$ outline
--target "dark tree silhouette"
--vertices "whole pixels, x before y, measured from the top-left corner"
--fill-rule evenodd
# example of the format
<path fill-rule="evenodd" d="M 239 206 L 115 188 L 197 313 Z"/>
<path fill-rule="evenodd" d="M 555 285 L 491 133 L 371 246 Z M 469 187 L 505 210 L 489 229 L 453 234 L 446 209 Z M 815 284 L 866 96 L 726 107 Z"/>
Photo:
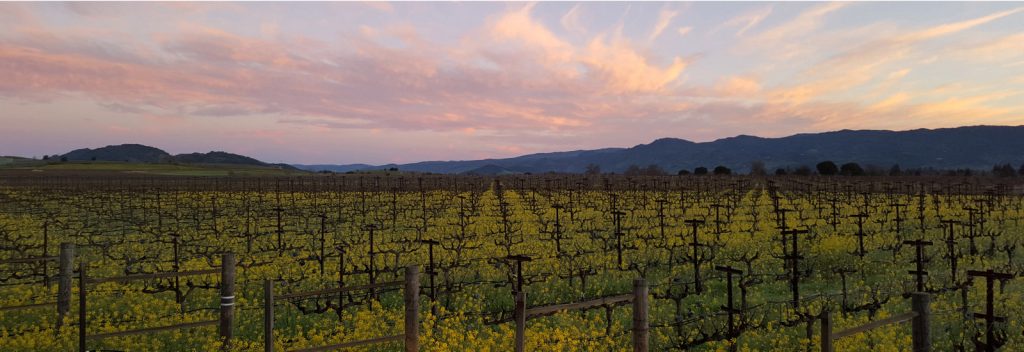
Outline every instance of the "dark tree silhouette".
<path fill-rule="evenodd" d="M 763 176 L 767 175 L 767 171 L 765 165 L 763 161 L 758 160 L 751 162 L 751 166 L 750 175 L 757 176 Z"/>
<path fill-rule="evenodd" d="M 893 164 L 889 171 L 889 176 L 900 176 L 902 173 L 900 166 L 897 164 Z"/>
<path fill-rule="evenodd" d="M 831 161 L 824 161 L 817 164 L 816 167 L 817 170 L 820 175 L 830 176 L 831 175 L 835 175 L 838 173 L 839 169 L 835 163 Z"/>
<path fill-rule="evenodd" d="M 783 168 L 777 168 L 775 171 L 775 175 L 779 176 L 783 176 L 788 174 L 786 170 Z"/>
<path fill-rule="evenodd" d="M 588 175 L 597 175 L 601 174 L 601 169 L 599 165 L 593 163 L 589 163 L 585 168 L 585 174 Z"/>
<path fill-rule="evenodd" d="M 863 176 L 865 173 L 862 167 L 858 163 L 852 162 L 843 164 L 840 168 L 840 174 L 846 176 Z"/>
<path fill-rule="evenodd" d="M 998 164 L 994 165 L 992 171 L 993 175 L 1000 177 L 1012 177 L 1016 175 L 1017 171 L 1009 164 Z"/>
<path fill-rule="evenodd" d="M 649 164 L 646 168 L 642 170 L 642 174 L 646 176 L 660 176 L 667 175 L 667 173 L 664 169 L 659 166 L 655 164 Z"/>
<path fill-rule="evenodd" d="M 793 171 L 794 176 L 795 175 L 804 176 L 808 176 L 812 174 L 812 170 L 808 166 L 804 165 L 802 165 L 798 167 Z"/>
<path fill-rule="evenodd" d="M 694 175 L 704 175 L 708 174 L 708 169 L 705 167 L 701 166 L 694 169 Z"/>
<path fill-rule="evenodd" d="M 638 176 L 642 174 L 642 170 L 639 166 L 635 164 L 630 164 L 624 172 L 624 175 L 631 176 Z"/>
<path fill-rule="evenodd" d="M 716 175 L 730 175 L 732 174 L 732 170 L 724 166 L 719 165 L 714 168 L 713 173 Z"/>

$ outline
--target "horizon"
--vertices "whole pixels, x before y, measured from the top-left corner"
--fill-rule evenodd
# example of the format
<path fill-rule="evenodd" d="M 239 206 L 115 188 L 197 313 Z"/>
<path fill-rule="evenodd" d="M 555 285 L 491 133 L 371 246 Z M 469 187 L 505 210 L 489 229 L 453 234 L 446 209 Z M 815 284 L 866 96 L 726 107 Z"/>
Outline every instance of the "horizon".
<path fill-rule="evenodd" d="M 0 98 L 5 134 L 0 154 L 31 157 L 127 143 L 153 146 L 174 154 L 223 150 L 277 164 L 400 164 L 423 161 L 497 159 L 536 153 L 630 147 L 667 137 L 703 142 L 743 135 L 771 138 L 845 130 L 911 130 L 983 125 L 1024 125 L 1024 7 L 1017 3 L 497 3 L 74 3 L 0 3 L 0 75 Z"/>
<path fill-rule="evenodd" d="M 629 146 L 613 146 L 598 148 L 597 149 L 626 149 L 649 144 L 665 139 L 680 140 L 693 143 L 711 143 L 727 139 L 746 136 L 762 139 L 782 139 L 800 135 L 834 133 L 847 131 L 852 132 L 906 132 L 923 130 L 932 131 L 946 129 L 971 128 L 978 127 L 1024 127 L 1024 125 L 966 125 L 962 126 L 937 128 L 920 128 L 901 130 L 863 129 L 846 129 L 805 133 L 796 133 L 788 135 L 775 137 L 767 137 L 744 134 L 723 137 L 708 141 L 693 141 L 682 138 L 672 137 L 659 137 L 647 142 Z M 596 149 L 575 149 L 571 150 L 542 151 L 499 158 L 431 160 L 421 160 L 401 163 L 296 163 L 285 161 L 273 161 L 259 160 L 265 162 L 279 164 L 316 166 L 314 165 L 334 165 L 339 166 L 364 164 L 370 166 L 381 166 L 435 162 L 455 162 L 479 160 L 497 160 L 537 154 L 549 154 L 592 150 Z M 138 145 L 155 148 L 166 151 L 167 149 L 157 145 L 151 145 L 144 143 L 127 142 L 100 146 L 86 146 L 75 149 L 90 149 L 126 145 Z M 200 150 L 176 152 L 167 152 L 172 155 L 183 154 L 221 152 L 249 156 L 236 153 L 229 150 L 222 150 L 214 149 L 204 151 Z M 11 157 L 25 157 L 35 159 L 41 159 L 40 155 L 0 155 Z M 44 155 L 42 157 L 55 157 L 62 154 Z"/>

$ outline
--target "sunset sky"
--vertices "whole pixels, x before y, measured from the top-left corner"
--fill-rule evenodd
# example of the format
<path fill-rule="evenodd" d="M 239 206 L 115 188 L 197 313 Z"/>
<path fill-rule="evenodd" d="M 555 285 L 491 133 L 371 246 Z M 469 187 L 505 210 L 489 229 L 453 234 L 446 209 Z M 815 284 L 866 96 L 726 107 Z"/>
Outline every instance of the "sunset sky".
<path fill-rule="evenodd" d="M 632 146 L 666 136 L 702 141 L 743 134 L 771 137 L 841 129 L 913 129 L 985 124 L 1024 125 L 1024 3 L 364 3 L 0 3 L 0 155 L 38 156 L 112 144 L 143 143 L 175 153 L 220 150 L 248 155 L 269 162 L 314 163 L 381 163 L 506 157 L 536 152 Z"/>

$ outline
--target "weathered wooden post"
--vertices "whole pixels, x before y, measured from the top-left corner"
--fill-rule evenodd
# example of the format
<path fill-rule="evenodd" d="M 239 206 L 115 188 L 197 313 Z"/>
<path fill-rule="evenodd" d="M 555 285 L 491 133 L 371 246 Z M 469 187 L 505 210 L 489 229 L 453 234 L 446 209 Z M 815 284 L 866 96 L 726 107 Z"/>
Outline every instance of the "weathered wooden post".
<path fill-rule="evenodd" d="M 49 257 L 48 246 L 49 248 L 49 240 L 48 231 L 49 219 L 43 225 L 43 234 L 42 257 Z M 43 277 L 43 282 L 48 289 L 51 285 L 51 278 L 49 275 L 49 260 L 45 258 L 42 262 L 43 270 L 42 269 Z"/>
<path fill-rule="evenodd" d="M 232 326 L 233 328 L 234 313 L 233 309 L 235 296 L 234 297 L 235 285 L 235 261 L 233 253 L 229 252 L 222 255 L 221 287 L 220 308 L 220 320 L 219 333 L 224 342 L 225 346 L 230 345 L 230 340 L 233 335 Z"/>
<path fill-rule="evenodd" d="M 821 332 L 820 343 L 822 352 L 834 352 L 832 333 L 832 324 L 831 315 L 830 311 L 826 309 L 822 312 L 821 319 Z"/>
<path fill-rule="evenodd" d="M 525 352 L 525 346 L 526 303 L 526 293 L 521 290 L 515 294 L 514 313 L 514 317 L 516 326 L 515 335 L 515 352 Z"/>
<path fill-rule="evenodd" d="M 86 339 L 87 335 L 86 330 L 88 324 L 86 314 L 86 270 L 87 264 L 81 260 L 79 268 L 79 326 L 79 352 L 86 352 Z"/>
<path fill-rule="evenodd" d="M 415 265 L 406 266 L 405 275 L 405 288 L 404 292 L 405 314 L 405 328 L 404 332 L 405 352 L 415 352 L 419 350 L 418 345 L 419 311 L 419 288 L 420 284 L 419 275 L 419 267 Z"/>
<path fill-rule="evenodd" d="M 264 288 L 264 352 L 273 352 L 274 343 L 273 330 L 274 328 L 274 298 L 273 287 L 274 285 L 272 280 L 264 280 L 263 288 Z"/>
<path fill-rule="evenodd" d="M 634 352 L 647 352 L 649 344 L 648 298 L 648 287 L 644 278 L 639 278 L 634 280 L 634 285 L 633 292 L 634 296 L 633 301 L 633 340 Z"/>
<path fill-rule="evenodd" d="M 930 352 L 931 348 L 930 321 L 931 323 L 930 310 L 930 294 L 922 292 L 916 292 L 912 294 L 912 309 L 918 315 L 912 321 L 912 346 L 914 352 Z"/>
<path fill-rule="evenodd" d="M 71 297 L 71 290 L 73 271 L 73 262 L 75 246 L 73 243 L 61 243 L 59 257 L 59 274 L 58 281 L 57 304 L 58 317 L 56 323 L 56 332 L 58 333 L 63 324 L 63 320 L 70 311 Z"/>

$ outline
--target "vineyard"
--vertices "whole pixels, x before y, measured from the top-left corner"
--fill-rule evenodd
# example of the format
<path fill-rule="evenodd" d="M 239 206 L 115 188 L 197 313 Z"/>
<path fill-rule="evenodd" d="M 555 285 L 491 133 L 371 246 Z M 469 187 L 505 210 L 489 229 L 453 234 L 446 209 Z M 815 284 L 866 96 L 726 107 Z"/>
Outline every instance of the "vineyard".
<path fill-rule="evenodd" d="M 1012 179 L 944 177 L 940 178 L 655 176 L 651 177 L 559 175 L 495 177 L 382 174 L 284 177 L 0 177 L 0 351 L 124 351 L 301 350 L 364 341 L 355 350 L 400 351 L 414 339 L 421 351 L 623 351 L 649 345 L 649 350 L 744 351 L 817 351 L 830 344 L 837 351 L 910 351 L 916 340 L 909 325 L 891 324 L 856 333 L 838 333 L 873 322 L 908 320 L 921 292 L 930 300 L 930 344 L 933 351 L 1024 351 L 1024 258 L 1015 258 L 1024 247 L 1024 192 Z M 826 328 L 842 338 L 821 340 Z"/>

